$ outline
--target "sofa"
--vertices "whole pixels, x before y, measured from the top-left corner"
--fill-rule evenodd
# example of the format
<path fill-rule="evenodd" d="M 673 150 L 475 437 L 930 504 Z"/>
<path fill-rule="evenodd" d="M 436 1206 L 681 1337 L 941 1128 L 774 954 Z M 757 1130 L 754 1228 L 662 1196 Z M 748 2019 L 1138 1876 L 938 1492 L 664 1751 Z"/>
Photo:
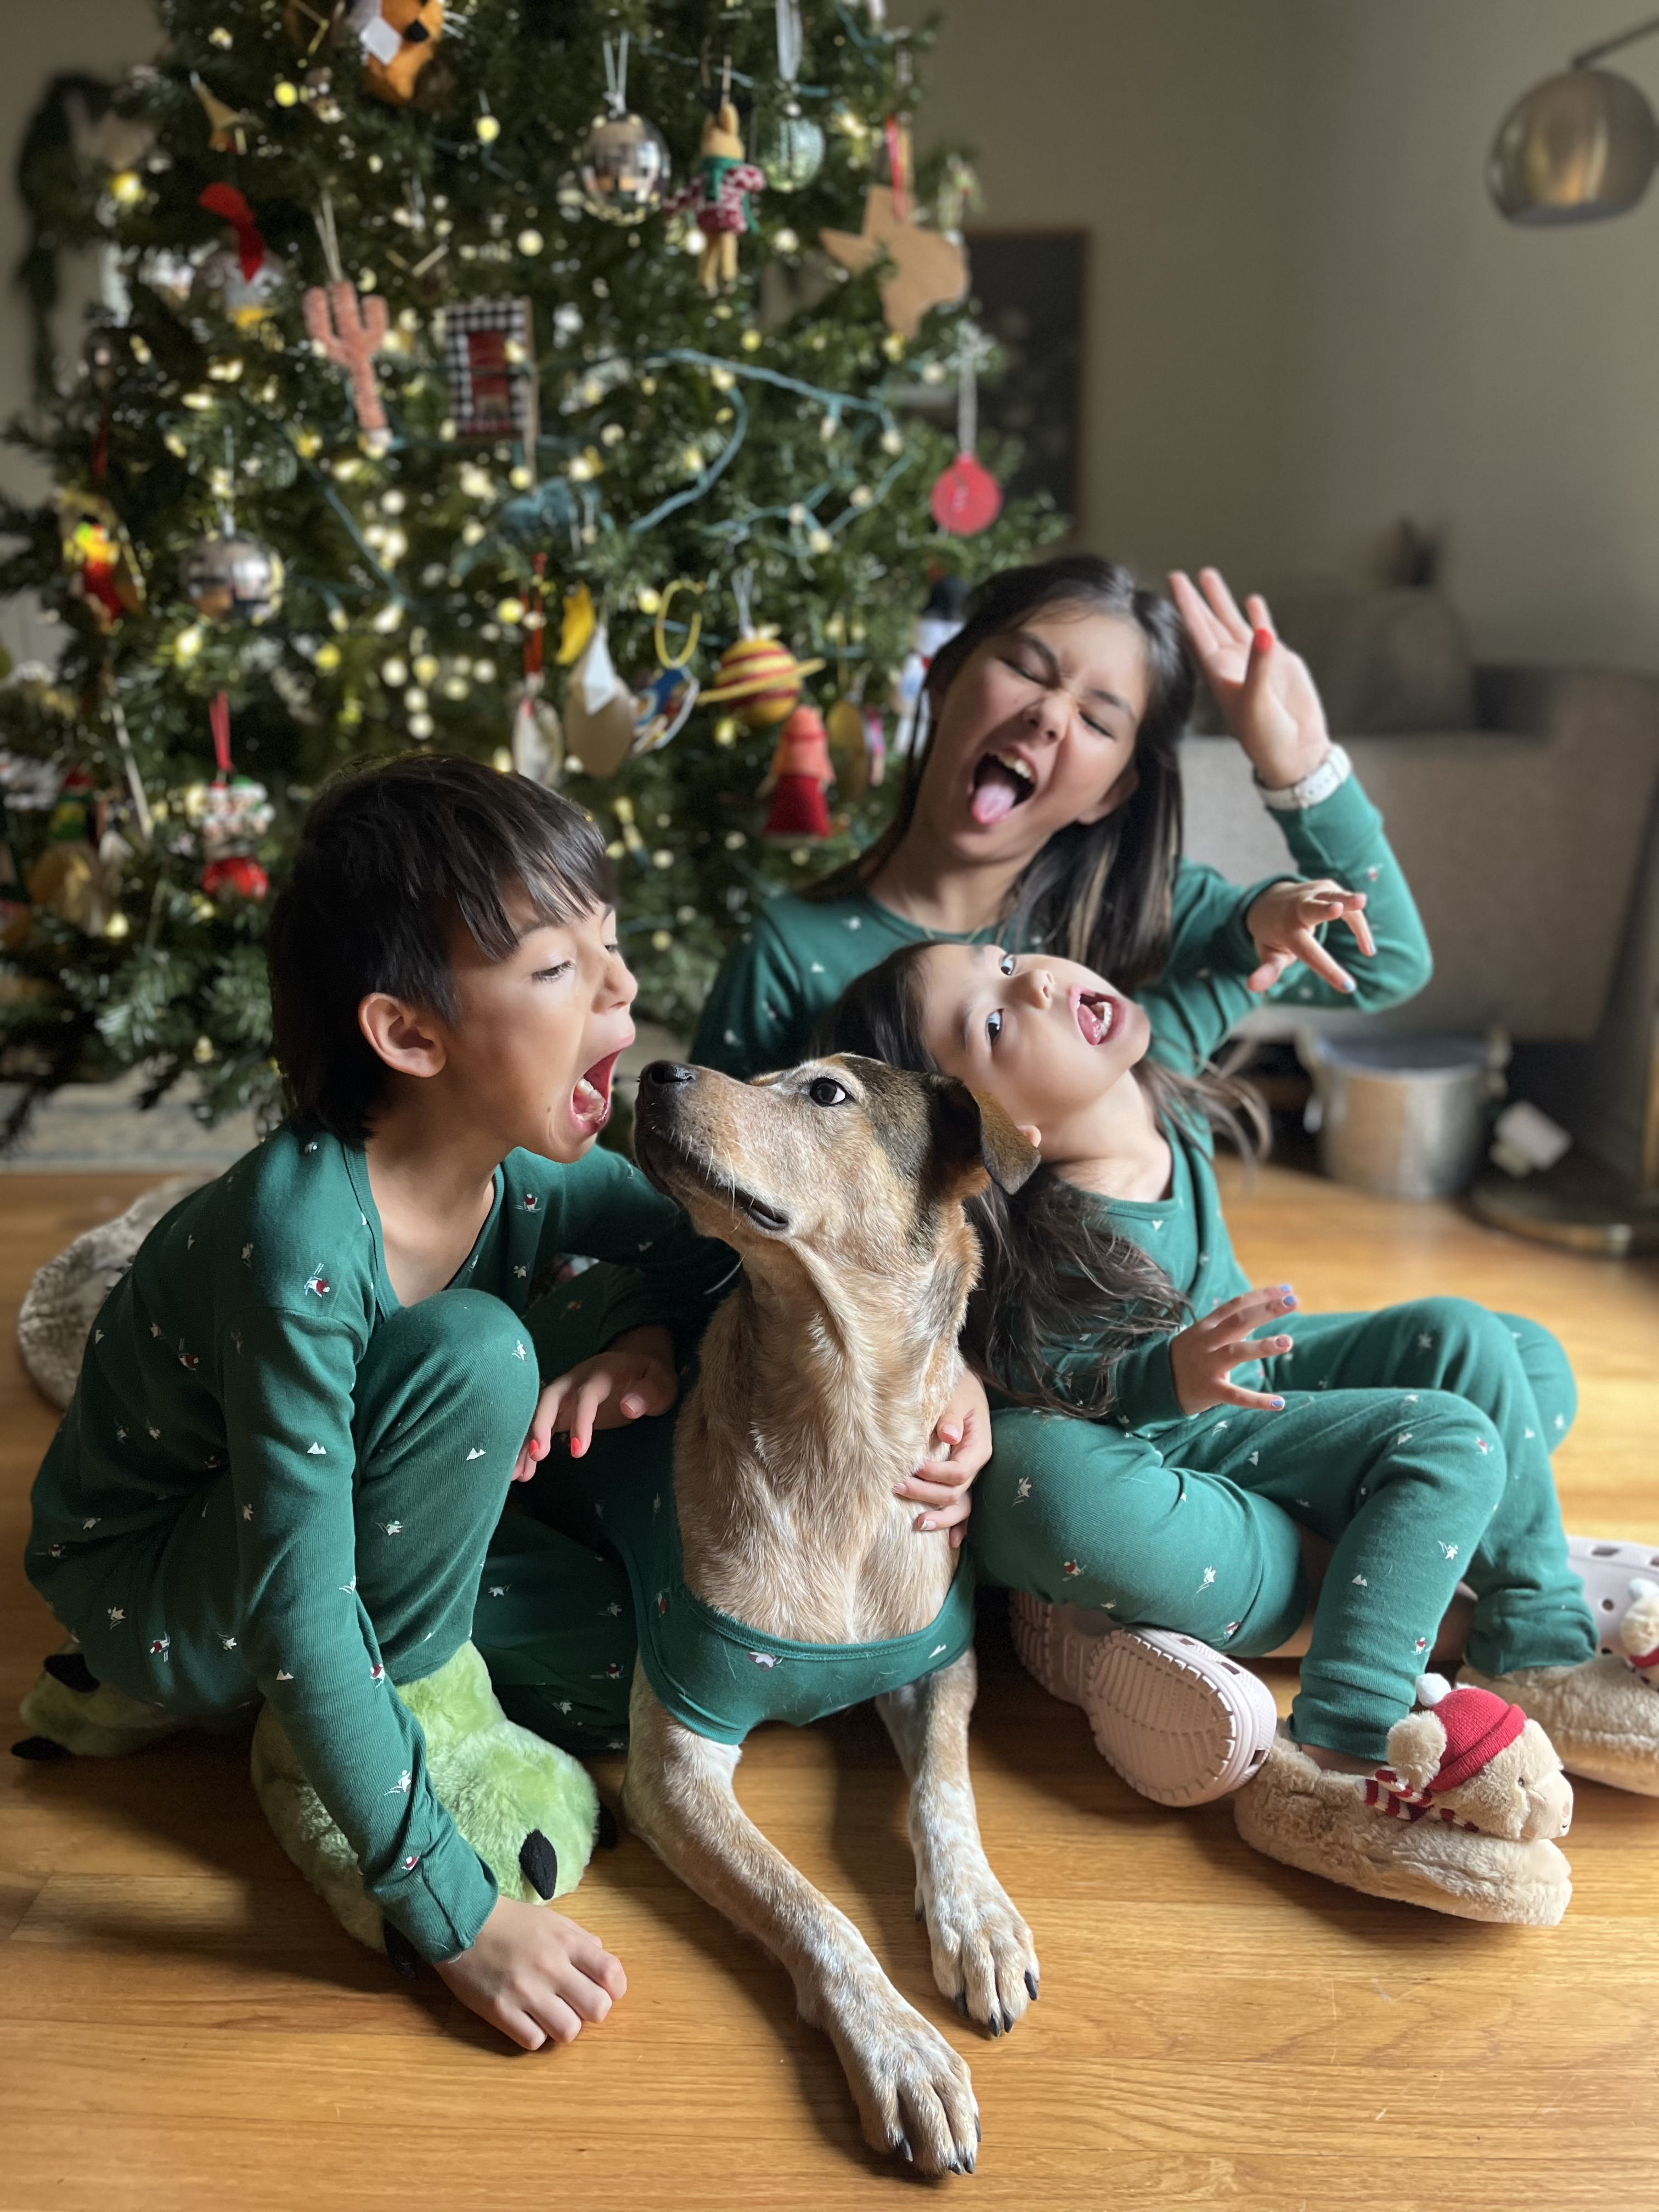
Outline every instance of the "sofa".
<path fill-rule="evenodd" d="M 1423 914 L 1435 956 L 1435 975 L 1417 1000 L 1376 1020 L 1394 1031 L 1425 1036 L 1506 1031 L 1517 1048 L 1510 1086 L 1562 1121 L 1582 1146 L 1627 1177 L 1659 1182 L 1659 676 L 1607 669 L 1473 665 L 1455 612 L 1437 592 L 1405 586 L 1390 592 L 1278 594 L 1273 602 L 1282 634 L 1306 655 L 1356 772 L 1378 805 Z M 1203 717 L 1182 747 L 1188 854 L 1243 881 L 1284 866 L 1285 850 L 1273 817 L 1254 798 L 1248 762 L 1230 738 L 1206 733 Z M 1308 1018 L 1274 1006 L 1249 1017 L 1246 1035 L 1286 1038 Z M 1338 1031 L 1367 1018 L 1338 1011 L 1313 1018 Z"/>

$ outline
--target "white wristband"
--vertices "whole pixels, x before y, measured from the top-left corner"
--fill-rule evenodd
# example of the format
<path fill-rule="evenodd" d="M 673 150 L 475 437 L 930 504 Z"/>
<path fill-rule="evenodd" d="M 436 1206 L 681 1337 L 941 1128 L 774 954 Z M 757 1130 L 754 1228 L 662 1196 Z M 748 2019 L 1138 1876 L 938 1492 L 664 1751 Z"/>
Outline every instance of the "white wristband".
<path fill-rule="evenodd" d="M 1306 776 L 1289 787 L 1275 789 L 1262 786 L 1259 775 L 1255 778 L 1264 805 L 1274 811 L 1301 811 L 1312 808 L 1332 796 L 1352 775 L 1352 763 L 1343 747 L 1333 742 L 1325 757 Z"/>

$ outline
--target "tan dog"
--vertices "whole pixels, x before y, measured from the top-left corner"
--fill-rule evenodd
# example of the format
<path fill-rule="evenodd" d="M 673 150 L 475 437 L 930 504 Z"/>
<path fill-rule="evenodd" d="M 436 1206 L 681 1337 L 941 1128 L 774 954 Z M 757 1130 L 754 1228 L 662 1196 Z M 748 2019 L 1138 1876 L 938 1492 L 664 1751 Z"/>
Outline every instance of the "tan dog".
<path fill-rule="evenodd" d="M 674 1484 L 686 1586 L 706 1604 L 769 1636 L 823 1646 L 866 1644 L 926 1630 L 945 1606 L 957 1558 L 945 1535 L 918 1536 L 895 1489 L 926 1457 L 934 1425 L 961 1372 L 956 1341 L 979 1259 L 963 1202 L 991 1176 L 1012 1189 L 1030 1173 L 1037 1156 L 1001 1112 L 956 1082 L 842 1056 L 744 1085 L 711 1072 L 659 1061 L 641 1077 L 635 1147 L 641 1167 L 709 1233 L 741 1253 L 745 1280 L 717 1311 L 701 1346 L 701 1372 L 675 1429 Z M 692 1888 L 765 1945 L 792 1974 L 802 2016 L 830 2035 L 845 2066 L 868 2141 L 931 2173 L 973 2170 L 979 2124 L 967 2067 L 943 2036 L 896 1993 L 857 1929 L 767 1841 L 738 1805 L 732 1783 L 741 1747 L 712 1741 L 670 1717 L 639 1666 L 633 1686 L 624 1805 L 629 1824 Z M 1011 2028 L 1038 1992 L 1031 1933 L 990 1871 L 976 1827 L 966 1741 L 976 1680 L 971 1645 L 953 1662 L 876 1700 L 911 1783 L 908 1826 L 938 1987 L 993 2034 Z"/>

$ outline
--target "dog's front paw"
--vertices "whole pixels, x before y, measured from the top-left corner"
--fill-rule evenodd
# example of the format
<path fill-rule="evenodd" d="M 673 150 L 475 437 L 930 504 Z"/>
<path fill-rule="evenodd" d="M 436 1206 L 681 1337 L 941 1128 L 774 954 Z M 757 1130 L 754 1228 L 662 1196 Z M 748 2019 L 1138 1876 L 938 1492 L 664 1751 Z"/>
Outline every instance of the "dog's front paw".
<path fill-rule="evenodd" d="M 936 1984 L 960 2011 L 996 2036 L 1011 2030 L 1038 1995 L 1039 1967 L 1030 1930 L 988 1866 L 931 1890 L 925 1884 L 917 1890 L 918 1917 L 927 1920 Z"/>
<path fill-rule="evenodd" d="M 875 2149 L 896 2154 L 925 2175 L 974 2172 L 981 2133 L 968 2065 L 939 2032 L 892 1990 L 884 1978 L 879 1985 L 842 1995 L 827 2023 L 853 2089 L 866 2138 Z"/>

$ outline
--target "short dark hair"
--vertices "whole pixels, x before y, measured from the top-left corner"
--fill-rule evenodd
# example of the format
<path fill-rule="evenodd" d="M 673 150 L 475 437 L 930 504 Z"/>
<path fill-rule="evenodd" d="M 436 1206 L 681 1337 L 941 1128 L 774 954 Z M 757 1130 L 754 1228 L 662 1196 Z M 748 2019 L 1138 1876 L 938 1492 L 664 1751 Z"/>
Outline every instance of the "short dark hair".
<path fill-rule="evenodd" d="M 291 1113 L 350 1144 L 362 1144 L 388 1072 L 360 1030 L 356 1011 L 365 995 L 382 992 L 429 1009 L 453 1024 L 458 1012 L 447 942 L 458 921 L 491 961 L 510 957 L 520 938 L 506 902 L 520 890 L 542 924 L 567 922 L 612 902 L 611 875 L 601 835 L 583 810 L 518 774 L 502 774 L 461 756 L 422 753 L 347 770 L 325 786 L 308 812 L 288 884 L 275 903 L 266 939 L 276 1048 Z"/>
<path fill-rule="evenodd" d="M 1128 568 L 1097 555 L 1076 554 L 996 572 L 979 584 L 969 601 L 964 627 L 933 659 L 926 684 L 927 729 L 912 748 L 893 821 L 858 860 L 807 890 L 808 899 L 845 897 L 876 874 L 910 830 L 941 702 L 973 651 L 1049 607 L 1072 607 L 1125 621 L 1139 632 L 1149 678 L 1147 703 L 1137 732 L 1133 756 L 1138 787 L 1125 804 L 1093 823 L 1073 823 L 1057 829 L 1023 871 L 1006 921 L 1010 935 L 1088 965 L 1130 992 L 1157 978 L 1167 958 L 1172 925 L 1172 883 L 1182 838 L 1182 790 L 1176 745 L 1193 709 L 1196 676 L 1177 612 L 1166 599 L 1139 586 Z"/>

